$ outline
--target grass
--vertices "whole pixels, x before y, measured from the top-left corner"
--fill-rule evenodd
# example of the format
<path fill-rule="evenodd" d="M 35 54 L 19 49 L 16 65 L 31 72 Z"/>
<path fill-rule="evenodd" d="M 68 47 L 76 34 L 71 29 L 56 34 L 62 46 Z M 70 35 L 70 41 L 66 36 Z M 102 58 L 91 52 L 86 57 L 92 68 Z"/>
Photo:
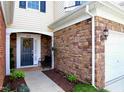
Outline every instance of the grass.
<path fill-rule="evenodd" d="M 97 90 L 96 88 L 89 84 L 79 84 L 75 85 L 75 86 L 73 90 L 75 92 L 109 92 L 107 90 L 103 89 L 101 89 Z"/>
<path fill-rule="evenodd" d="M 100 89 L 96 91 L 100 92 L 110 92 L 108 90 L 104 89 Z"/>

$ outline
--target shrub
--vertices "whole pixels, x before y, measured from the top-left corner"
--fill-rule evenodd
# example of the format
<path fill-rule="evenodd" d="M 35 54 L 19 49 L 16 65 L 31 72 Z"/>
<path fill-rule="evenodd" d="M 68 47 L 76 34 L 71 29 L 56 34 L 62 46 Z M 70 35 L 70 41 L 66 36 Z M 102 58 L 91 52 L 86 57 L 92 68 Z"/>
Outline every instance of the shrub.
<path fill-rule="evenodd" d="M 71 75 L 67 75 L 67 80 L 71 82 L 76 82 L 77 81 L 77 77 L 75 75 L 69 74 Z"/>
<path fill-rule="evenodd" d="M 7 84 L 2 90 L 3 92 L 7 92 L 11 91 L 11 89 L 10 84 Z"/>
<path fill-rule="evenodd" d="M 25 77 L 25 73 L 23 71 L 19 70 L 12 70 L 10 75 L 10 79 L 14 80 L 15 79 L 20 79 Z"/>
<path fill-rule="evenodd" d="M 21 85 L 17 87 L 17 92 L 29 92 L 30 91 L 26 84 L 21 84 Z"/>
<path fill-rule="evenodd" d="M 10 73 L 13 73 L 15 70 L 16 69 L 10 69 Z"/>

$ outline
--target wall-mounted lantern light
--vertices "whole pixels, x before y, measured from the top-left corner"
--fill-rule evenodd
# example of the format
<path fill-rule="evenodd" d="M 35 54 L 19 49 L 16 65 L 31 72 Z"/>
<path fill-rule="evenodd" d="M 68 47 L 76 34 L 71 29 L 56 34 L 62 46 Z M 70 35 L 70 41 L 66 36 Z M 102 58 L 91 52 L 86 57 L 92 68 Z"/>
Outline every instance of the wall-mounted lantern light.
<path fill-rule="evenodd" d="M 57 49 L 54 47 L 52 47 L 51 50 L 54 51 Z"/>
<path fill-rule="evenodd" d="M 103 35 L 101 37 L 102 40 L 107 40 L 108 34 L 109 36 L 109 32 L 106 26 L 105 29 L 103 31 Z"/>

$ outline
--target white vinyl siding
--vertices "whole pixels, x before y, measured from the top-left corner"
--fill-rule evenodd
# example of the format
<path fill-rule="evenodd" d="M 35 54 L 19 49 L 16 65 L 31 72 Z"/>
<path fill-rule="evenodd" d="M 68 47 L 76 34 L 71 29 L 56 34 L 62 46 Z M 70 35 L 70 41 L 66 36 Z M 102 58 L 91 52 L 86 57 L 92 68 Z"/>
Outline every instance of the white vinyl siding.
<path fill-rule="evenodd" d="M 66 14 L 64 7 L 65 1 L 55 1 L 54 4 L 54 19 L 56 20 L 60 18 L 61 17 Z"/>
<path fill-rule="evenodd" d="M 14 17 L 13 24 L 10 26 L 16 29 L 21 29 L 39 31 L 48 31 L 49 29 L 48 30 L 48 25 L 52 23 L 54 21 L 53 16 L 53 2 L 49 1 L 46 1 L 46 4 L 47 8 L 46 13 L 43 13 L 39 11 L 34 10 L 36 9 L 32 9 L 26 8 L 28 9 L 23 9 L 19 8 L 19 2 L 17 1 L 15 2 Z"/>

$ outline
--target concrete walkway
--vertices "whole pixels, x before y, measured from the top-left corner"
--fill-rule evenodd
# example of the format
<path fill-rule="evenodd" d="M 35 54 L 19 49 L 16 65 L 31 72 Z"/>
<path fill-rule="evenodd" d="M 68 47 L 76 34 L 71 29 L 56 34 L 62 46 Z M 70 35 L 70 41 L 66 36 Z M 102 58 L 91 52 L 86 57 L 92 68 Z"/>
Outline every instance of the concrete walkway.
<path fill-rule="evenodd" d="M 118 80 L 115 82 L 111 84 L 106 86 L 105 89 L 109 90 L 111 92 L 124 92 L 124 78 L 123 78 L 119 80 Z"/>
<path fill-rule="evenodd" d="M 29 72 L 25 72 L 26 76 L 25 75 L 25 80 L 31 92 L 64 92 L 64 90 L 60 87 L 48 77 L 42 72 L 40 71 L 33 71 Z"/>

